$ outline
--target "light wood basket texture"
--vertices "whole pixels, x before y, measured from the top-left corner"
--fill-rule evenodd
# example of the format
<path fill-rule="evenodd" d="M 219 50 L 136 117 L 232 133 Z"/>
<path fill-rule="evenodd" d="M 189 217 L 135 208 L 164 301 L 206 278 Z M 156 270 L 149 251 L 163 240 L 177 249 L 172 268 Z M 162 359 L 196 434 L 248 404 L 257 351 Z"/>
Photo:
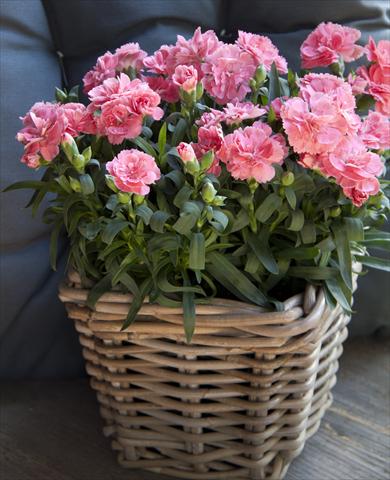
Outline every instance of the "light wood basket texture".
<path fill-rule="evenodd" d="M 301 452 L 305 442 L 318 428 L 325 411 L 332 401 L 331 390 L 336 381 L 336 373 L 349 318 L 338 307 L 332 311 L 326 306 L 323 291 L 308 285 L 304 293 L 284 301 L 285 311 L 269 313 L 258 307 L 233 300 L 215 299 L 208 304 L 197 306 L 196 330 L 190 345 L 184 341 L 182 309 L 162 307 L 145 301 L 134 324 L 125 331 L 120 330 L 132 299 L 131 295 L 113 291 L 102 296 L 93 311 L 85 306 L 88 290 L 81 287 L 78 275 L 70 271 L 67 281 L 60 287 L 60 298 L 66 305 L 69 317 L 75 321 L 92 386 L 96 390 L 101 412 L 106 424 L 104 433 L 112 437 L 112 448 L 117 451 L 120 464 L 125 467 L 144 469 L 183 479 L 222 480 L 258 480 L 283 478 L 291 461 Z"/>

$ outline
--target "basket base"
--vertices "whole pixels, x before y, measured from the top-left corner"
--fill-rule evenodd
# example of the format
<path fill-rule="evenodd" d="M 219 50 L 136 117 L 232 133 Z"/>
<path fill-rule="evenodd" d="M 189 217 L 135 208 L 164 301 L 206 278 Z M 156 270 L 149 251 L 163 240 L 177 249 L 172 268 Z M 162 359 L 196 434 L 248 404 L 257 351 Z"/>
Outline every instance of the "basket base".
<path fill-rule="evenodd" d="M 66 302 L 69 315 L 75 321 L 92 386 L 96 392 L 106 426 L 103 433 L 112 438 L 112 448 L 118 452 L 119 463 L 126 468 L 146 470 L 185 480 L 282 480 L 290 464 L 301 452 L 307 439 L 318 429 L 322 417 L 332 401 L 331 390 L 335 384 L 338 361 L 347 332 L 346 325 L 349 319 L 338 307 L 331 311 L 326 307 L 323 291 L 309 287 L 304 294 L 293 297 L 285 302 L 285 311 L 268 313 L 251 306 L 217 298 L 213 305 L 200 307 L 195 334 L 190 345 L 185 342 L 182 327 L 182 312 L 149 304 L 142 306 L 139 319 L 125 333 L 119 329 L 128 310 L 129 297 L 113 292 L 98 303 L 93 312 L 83 305 L 88 293 L 78 288 L 68 288 L 62 290 L 61 299 Z"/>

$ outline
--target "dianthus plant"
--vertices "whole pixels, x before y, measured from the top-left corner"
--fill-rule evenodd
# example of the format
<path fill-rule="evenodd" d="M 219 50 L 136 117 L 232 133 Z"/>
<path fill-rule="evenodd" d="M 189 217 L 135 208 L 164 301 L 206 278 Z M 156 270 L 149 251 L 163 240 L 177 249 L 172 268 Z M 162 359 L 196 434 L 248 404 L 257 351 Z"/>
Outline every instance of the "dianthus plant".
<path fill-rule="evenodd" d="M 115 289 L 132 292 L 133 300 L 124 328 L 133 321 L 145 297 L 164 306 L 183 308 L 186 335 L 189 340 L 195 328 L 196 304 L 209 302 L 213 296 L 227 296 L 271 309 L 281 309 L 284 297 L 301 291 L 307 283 L 323 287 L 329 306 L 339 305 L 350 312 L 354 269 L 358 263 L 388 270 L 388 260 L 368 254 L 368 247 L 386 251 L 390 244 L 389 235 L 378 230 L 388 210 L 384 172 L 389 139 L 390 87 L 390 41 L 371 41 L 364 47 L 357 44 L 360 31 L 330 23 L 322 23 L 308 37 L 301 46 L 302 72 L 292 72 L 269 38 L 240 31 L 234 45 L 221 42 L 213 31 L 202 33 L 199 27 L 189 40 L 179 36 L 175 45 L 164 45 L 150 57 L 133 42 L 100 56 L 95 66 L 83 79 L 88 104 L 78 102 L 77 89 L 56 91 L 56 103 L 37 102 L 22 119 L 23 127 L 16 137 L 25 146 L 22 160 L 28 167 L 45 169 L 41 181 L 20 182 L 8 188 L 33 188 L 35 192 L 30 203 L 35 213 L 44 196 L 50 192 L 50 203 L 43 215 L 44 221 L 53 224 L 49 256 L 55 269 L 57 239 L 63 230 L 69 238 L 69 263 L 91 287 L 87 305 L 92 306 L 105 291 Z M 366 54 L 367 64 L 346 73 L 346 64 Z M 316 67 L 329 68 L 329 73 L 313 73 Z"/>

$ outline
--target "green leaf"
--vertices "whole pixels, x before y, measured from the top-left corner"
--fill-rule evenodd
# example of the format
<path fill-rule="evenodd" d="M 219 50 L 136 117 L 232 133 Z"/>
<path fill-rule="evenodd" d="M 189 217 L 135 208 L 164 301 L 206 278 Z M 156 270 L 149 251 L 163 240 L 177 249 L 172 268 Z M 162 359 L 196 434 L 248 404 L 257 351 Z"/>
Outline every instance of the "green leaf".
<path fill-rule="evenodd" d="M 129 222 L 120 220 L 111 220 L 106 226 L 103 231 L 101 236 L 101 240 L 108 245 L 111 244 L 117 234 L 129 225 Z"/>
<path fill-rule="evenodd" d="M 121 328 L 121 332 L 122 331 L 129 327 L 133 323 L 136 318 L 136 316 L 142 305 L 146 296 L 149 294 L 153 285 L 152 277 L 150 277 L 144 280 L 139 289 L 139 293 L 134 295 L 130 308 L 128 312 L 127 317 Z"/>
<path fill-rule="evenodd" d="M 352 261 L 349 240 L 345 230 L 346 230 L 345 224 L 339 223 L 334 223 L 331 228 L 334 236 L 334 240 L 336 247 L 337 254 L 340 271 L 341 276 L 348 288 L 352 291 Z"/>
<path fill-rule="evenodd" d="M 171 215 L 163 211 L 160 210 L 153 213 L 150 219 L 150 228 L 154 231 L 159 233 L 163 233 L 165 224 L 168 219 Z"/>
<path fill-rule="evenodd" d="M 221 210 L 217 210 L 213 209 L 213 221 L 208 222 L 220 233 L 224 232 L 229 223 L 229 219 Z"/>
<path fill-rule="evenodd" d="M 211 166 L 214 160 L 214 153 L 212 149 L 202 156 L 200 163 L 201 170 L 204 171 L 208 170 Z"/>
<path fill-rule="evenodd" d="M 205 267 L 205 239 L 203 233 L 193 233 L 191 237 L 190 245 L 189 260 L 189 267 L 193 270 L 203 270 Z"/>
<path fill-rule="evenodd" d="M 300 231 L 303 227 L 305 219 L 305 218 L 304 214 L 302 210 L 297 210 L 292 212 L 291 213 L 291 220 L 288 227 L 287 226 L 288 230 L 295 231 Z"/>
<path fill-rule="evenodd" d="M 27 208 L 34 204 L 35 206 L 36 211 L 38 207 L 42 200 L 46 194 L 46 193 L 52 189 L 53 184 L 51 181 L 53 178 L 53 171 L 51 168 L 47 168 L 42 177 L 41 180 L 45 185 L 45 187 L 41 187 L 40 189 L 36 189 L 29 201 L 25 207 L 26 208 Z M 37 200 L 36 199 L 39 195 L 41 199 Z M 33 208 L 33 217 L 34 215 L 34 206 Z M 36 201 L 37 203 L 34 202 Z"/>
<path fill-rule="evenodd" d="M 95 222 L 81 221 L 78 226 L 78 230 L 83 237 L 90 241 L 95 239 L 101 229 L 101 225 L 100 223 L 96 221 Z"/>
<path fill-rule="evenodd" d="M 59 177 L 55 178 L 55 180 L 61 187 L 66 193 L 72 193 L 72 188 L 71 188 L 69 180 L 64 176 L 66 175 L 60 175 Z"/>
<path fill-rule="evenodd" d="M 178 192 L 175 197 L 173 201 L 173 204 L 180 209 L 183 205 L 185 202 L 189 200 L 193 192 L 193 189 L 188 185 L 184 185 Z"/>
<path fill-rule="evenodd" d="M 293 210 L 295 210 L 297 201 L 294 189 L 291 187 L 287 187 L 286 186 L 285 191 L 286 198 L 290 206 Z"/>
<path fill-rule="evenodd" d="M 111 274 L 107 274 L 93 286 L 89 292 L 87 299 L 86 304 L 90 309 L 94 309 L 95 305 L 101 296 L 112 288 L 111 278 L 112 278 Z"/>
<path fill-rule="evenodd" d="M 268 195 L 262 203 L 257 209 L 255 213 L 256 218 L 259 222 L 264 223 L 270 218 L 272 214 L 280 208 L 282 204 L 282 199 L 277 194 L 273 193 Z"/>
<path fill-rule="evenodd" d="M 197 293 L 201 295 L 205 295 L 205 293 L 201 287 L 197 286 L 178 286 L 174 285 L 168 280 L 167 273 L 166 269 L 162 268 L 157 278 L 157 286 L 165 293 L 182 293 L 184 292 Z"/>
<path fill-rule="evenodd" d="M 296 248 L 289 248 L 282 250 L 278 253 L 278 258 L 283 258 L 301 260 L 308 260 L 316 258 L 320 253 L 320 249 L 316 247 L 300 247 Z"/>
<path fill-rule="evenodd" d="M 339 271 L 335 268 L 329 267 L 317 267 L 319 266 L 311 267 L 305 267 L 290 267 L 287 273 L 288 276 L 301 278 L 313 280 L 326 280 L 335 277 Z"/>
<path fill-rule="evenodd" d="M 376 239 L 372 238 L 372 239 L 365 240 L 360 242 L 361 244 L 365 246 L 369 249 L 378 249 L 388 251 L 390 250 L 390 239 L 382 239 L 380 238 Z"/>
<path fill-rule="evenodd" d="M 342 280 L 340 276 L 325 280 L 326 287 L 327 287 L 332 295 L 345 311 L 349 313 L 352 313 L 351 309 L 350 300 L 348 300 L 343 290 L 342 285 Z"/>
<path fill-rule="evenodd" d="M 316 228 L 315 223 L 309 220 L 306 220 L 302 229 L 300 233 L 302 241 L 304 244 L 308 244 L 315 243 L 316 241 Z"/>
<path fill-rule="evenodd" d="M 390 260 L 371 256 L 367 256 L 355 255 L 355 259 L 359 262 L 366 266 L 373 268 L 390 272 Z"/>
<path fill-rule="evenodd" d="M 316 188 L 313 179 L 306 173 L 297 173 L 299 174 L 295 174 L 294 185 L 293 183 L 295 192 L 309 193 L 313 191 Z"/>
<path fill-rule="evenodd" d="M 40 189 L 41 190 L 36 190 L 36 195 L 34 194 L 31 199 L 29 203 L 31 206 L 32 210 L 32 214 L 33 218 L 35 216 L 42 201 L 50 189 L 50 188 L 49 184 L 47 186 Z"/>
<path fill-rule="evenodd" d="M 333 251 L 336 247 L 333 239 L 332 236 L 329 236 L 325 238 L 318 243 L 317 243 L 316 247 L 320 249 L 321 252 L 329 252 Z"/>
<path fill-rule="evenodd" d="M 268 244 L 268 237 L 260 233 L 257 237 L 254 233 L 250 232 L 248 235 L 248 243 L 256 256 L 263 266 L 271 273 L 277 275 L 279 270 L 277 263 L 274 257 Z"/>
<path fill-rule="evenodd" d="M 50 247 L 49 251 L 50 259 L 50 264 L 53 270 L 56 271 L 57 250 L 58 248 L 58 240 L 61 229 L 63 225 L 63 221 L 61 216 L 55 223 L 55 225 L 51 233 L 50 238 Z"/>
<path fill-rule="evenodd" d="M 149 208 L 145 203 L 138 206 L 135 211 L 136 211 L 136 215 L 140 217 L 143 221 L 145 225 L 149 225 L 151 217 L 153 214 L 153 210 L 150 208 Z"/>
<path fill-rule="evenodd" d="M 195 302 L 195 298 L 194 293 L 190 292 L 184 292 L 182 301 L 183 305 L 183 312 L 184 328 L 187 342 L 190 343 L 195 329 L 196 315 Z M 191 284 L 187 274 L 183 274 L 184 286 L 189 287 Z"/>
<path fill-rule="evenodd" d="M 279 80 L 281 95 L 283 97 L 288 97 L 290 96 L 290 92 L 289 85 L 287 79 L 283 78 L 279 78 Z"/>
<path fill-rule="evenodd" d="M 188 201 L 183 204 L 182 208 L 182 212 L 179 218 L 173 226 L 175 230 L 183 235 L 188 235 L 193 227 L 194 227 L 202 212 L 199 202 L 192 201 Z"/>
<path fill-rule="evenodd" d="M 390 241 L 390 232 L 382 231 L 374 229 L 370 229 L 370 230 L 365 231 L 365 240 L 371 240 L 373 239 L 378 240 L 378 239 Z"/>
<path fill-rule="evenodd" d="M 183 235 L 188 235 L 191 231 L 192 229 L 195 225 L 199 217 L 195 214 L 189 213 L 182 213 L 180 217 L 178 219 L 173 226 L 174 229 L 179 233 Z"/>
<path fill-rule="evenodd" d="M 180 242 L 180 237 L 174 233 L 167 233 L 163 234 L 156 234 L 152 236 L 148 243 L 148 250 L 151 254 L 156 251 L 173 251 L 179 248 Z"/>
<path fill-rule="evenodd" d="M 150 143 L 143 138 L 141 137 L 137 137 L 137 138 L 130 140 L 130 141 L 143 151 L 148 154 L 154 157 L 156 157 L 156 152 Z"/>
<path fill-rule="evenodd" d="M 46 185 L 46 182 L 42 181 L 20 181 L 22 182 L 17 182 L 3 189 L 3 192 L 6 192 L 19 189 L 38 189 Z"/>
<path fill-rule="evenodd" d="M 348 237 L 349 241 L 354 241 L 359 242 L 365 239 L 364 238 L 363 224 L 360 218 L 355 218 L 347 217 L 342 220 L 343 221 L 345 225 L 345 231 Z"/>
<path fill-rule="evenodd" d="M 165 152 L 165 148 L 167 137 L 167 123 L 164 122 L 161 128 L 160 129 L 158 137 L 158 150 L 159 148 L 160 158 Z"/>
<path fill-rule="evenodd" d="M 275 63 L 273 61 L 270 72 L 268 74 L 269 80 L 268 89 L 269 91 L 268 100 L 269 105 L 273 99 L 274 101 L 274 99 L 282 96 L 281 91 L 280 85 L 279 76 Z"/>
<path fill-rule="evenodd" d="M 238 213 L 234 218 L 230 232 L 231 233 L 242 230 L 244 228 L 249 224 L 249 218 L 248 214 L 245 209 L 241 209 Z"/>
<path fill-rule="evenodd" d="M 177 122 L 172 138 L 172 145 L 176 147 L 183 139 L 186 131 L 187 129 L 187 124 L 186 119 L 182 118 Z"/>
<path fill-rule="evenodd" d="M 185 177 L 182 171 L 175 169 L 177 170 L 172 170 L 168 173 L 164 175 L 164 179 L 168 179 L 179 189 L 182 187 L 185 181 Z"/>
<path fill-rule="evenodd" d="M 237 296 L 236 294 L 238 291 L 238 298 L 244 298 L 260 306 L 268 306 L 268 301 L 266 297 L 247 277 L 226 258 L 226 256 L 213 251 L 207 254 L 208 270 L 220 283 Z"/>
<path fill-rule="evenodd" d="M 93 193 L 95 189 L 94 183 L 90 175 L 88 174 L 82 174 L 84 175 L 80 175 L 79 179 L 80 181 L 82 193 L 85 195 L 88 195 Z"/>

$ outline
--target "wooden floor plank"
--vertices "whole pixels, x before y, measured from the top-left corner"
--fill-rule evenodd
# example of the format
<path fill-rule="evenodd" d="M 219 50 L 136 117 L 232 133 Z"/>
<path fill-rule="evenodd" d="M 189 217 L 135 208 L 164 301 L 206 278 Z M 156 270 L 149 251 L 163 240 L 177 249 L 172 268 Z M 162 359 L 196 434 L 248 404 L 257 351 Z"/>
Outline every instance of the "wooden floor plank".
<path fill-rule="evenodd" d="M 85 381 L 2 382 L 0 398 L 0 480 L 161 480 L 169 478 L 151 473 L 124 470 L 117 465 L 108 440 L 100 433 L 103 425 L 99 416 L 95 396 Z M 390 480 L 390 366 L 389 343 L 383 339 L 361 338 L 347 342 L 341 365 L 338 382 L 334 391 L 335 402 L 327 413 L 317 434 L 308 441 L 301 456 L 293 462 L 285 480 Z"/>

